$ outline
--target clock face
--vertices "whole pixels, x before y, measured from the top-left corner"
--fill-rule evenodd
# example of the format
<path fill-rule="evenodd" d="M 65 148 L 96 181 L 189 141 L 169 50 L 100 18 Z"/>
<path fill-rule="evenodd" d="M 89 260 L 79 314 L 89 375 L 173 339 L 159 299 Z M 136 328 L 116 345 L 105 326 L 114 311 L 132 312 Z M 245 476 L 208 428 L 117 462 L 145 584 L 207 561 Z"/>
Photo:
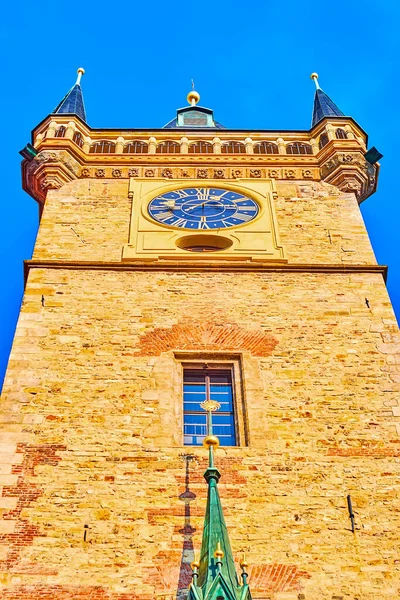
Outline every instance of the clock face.
<path fill-rule="evenodd" d="M 161 194 L 152 200 L 148 207 L 148 212 L 153 219 L 165 225 L 193 230 L 213 230 L 241 225 L 252 220 L 257 216 L 259 209 L 258 204 L 253 200 L 239 193 L 219 188 L 185 188 Z"/>

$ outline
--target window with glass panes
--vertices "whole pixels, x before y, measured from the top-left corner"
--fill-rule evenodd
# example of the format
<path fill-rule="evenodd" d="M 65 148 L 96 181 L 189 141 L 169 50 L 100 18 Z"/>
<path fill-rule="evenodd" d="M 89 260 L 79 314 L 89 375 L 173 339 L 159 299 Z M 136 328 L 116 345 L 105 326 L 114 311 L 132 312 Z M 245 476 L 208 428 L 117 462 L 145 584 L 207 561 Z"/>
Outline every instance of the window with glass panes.
<path fill-rule="evenodd" d="M 208 399 L 217 401 L 221 406 L 219 410 L 213 413 L 212 419 L 213 427 L 213 432 L 220 440 L 221 446 L 232 446 L 236 445 L 233 397 L 232 374 L 231 370 L 213 369 L 206 368 L 198 369 L 184 368 L 183 385 L 184 415 L 184 445 L 202 445 L 204 439 L 207 434 L 207 413 L 201 408 L 200 403 Z"/>

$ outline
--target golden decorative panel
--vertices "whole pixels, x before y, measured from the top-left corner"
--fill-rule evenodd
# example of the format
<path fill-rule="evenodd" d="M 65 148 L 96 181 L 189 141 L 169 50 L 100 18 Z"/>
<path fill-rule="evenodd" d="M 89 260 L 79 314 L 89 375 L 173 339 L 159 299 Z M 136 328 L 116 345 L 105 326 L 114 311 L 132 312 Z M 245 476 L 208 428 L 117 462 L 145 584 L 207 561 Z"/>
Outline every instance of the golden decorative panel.
<path fill-rule="evenodd" d="M 273 180 L 262 180 L 246 179 L 226 181 L 220 180 L 217 187 L 242 194 L 256 202 L 259 208 L 257 216 L 249 222 L 222 229 L 196 231 L 165 225 L 154 220 L 148 213 L 149 203 L 158 195 L 185 187 L 199 187 L 199 181 L 192 178 L 170 181 L 160 179 L 130 178 L 129 195 L 132 199 L 132 203 L 129 242 L 123 248 L 122 259 L 126 261 L 133 260 L 161 260 L 175 257 L 187 261 L 204 260 L 205 252 L 188 251 L 188 247 L 212 247 L 215 251 L 206 253 L 207 259 L 216 260 L 240 260 L 253 261 L 269 259 L 274 262 L 287 262 L 282 245 L 280 244 L 274 207 L 275 188 Z M 216 187 L 215 180 L 203 179 L 201 185 L 205 187 Z"/>

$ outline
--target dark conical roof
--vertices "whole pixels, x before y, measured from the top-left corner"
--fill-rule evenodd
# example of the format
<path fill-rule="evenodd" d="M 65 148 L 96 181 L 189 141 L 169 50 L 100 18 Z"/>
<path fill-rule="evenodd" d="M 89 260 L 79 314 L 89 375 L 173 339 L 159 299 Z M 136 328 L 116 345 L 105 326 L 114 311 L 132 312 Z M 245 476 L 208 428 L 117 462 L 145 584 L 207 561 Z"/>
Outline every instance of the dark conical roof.
<path fill-rule="evenodd" d="M 312 128 L 320 121 L 325 117 L 338 116 L 345 116 L 342 112 L 323 90 L 319 88 L 317 88 L 315 93 L 313 110 L 312 121 Z"/>
<path fill-rule="evenodd" d="M 86 115 L 83 98 L 82 89 L 80 83 L 80 78 L 83 73 L 83 69 L 78 69 L 78 77 L 77 81 L 58 105 L 52 113 L 59 114 L 72 114 L 76 115 L 86 122 Z"/>
<path fill-rule="evenodd" d="M 311 126 L 312 127 L 321 121 L 325 117 L 344 117 L 344 114 L 342 112 L 323 90 L 319 87 L 318 78 L 318 73 L 311 73 L 311 79 L 314 81 L 316 89 L 315 93 L 314 100 L 313 116 Z"/>

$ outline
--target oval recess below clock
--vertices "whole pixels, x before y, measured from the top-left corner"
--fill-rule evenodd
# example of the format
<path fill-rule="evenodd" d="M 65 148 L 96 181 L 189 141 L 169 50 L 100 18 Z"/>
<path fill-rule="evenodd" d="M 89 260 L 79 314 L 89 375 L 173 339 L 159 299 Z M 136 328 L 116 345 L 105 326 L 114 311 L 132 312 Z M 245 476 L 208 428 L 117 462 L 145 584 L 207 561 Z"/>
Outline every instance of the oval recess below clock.
<path fill-rule="evenodd" d="M 212 235 L 191 235 L 182 237 L 177 240 L 176 245 L 178 248 L 192 252 L 215 252 L 224 250 L 232 246 L 233 242 L 228 238 Z"/>

